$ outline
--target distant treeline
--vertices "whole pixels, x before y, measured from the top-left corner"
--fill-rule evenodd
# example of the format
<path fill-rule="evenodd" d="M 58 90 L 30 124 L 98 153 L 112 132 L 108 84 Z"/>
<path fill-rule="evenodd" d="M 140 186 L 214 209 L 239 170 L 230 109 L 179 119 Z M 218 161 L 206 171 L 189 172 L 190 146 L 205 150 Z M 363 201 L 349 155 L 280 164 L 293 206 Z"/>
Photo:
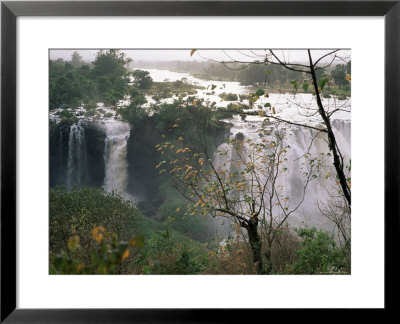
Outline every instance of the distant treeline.
<path fill-rule="evenodd" d="M 289 70 L 282 66 L 278 65 L 253 64 L 245 65 L 240 63 L 224 64 L 216 62 L 171 61 L 159 62 L 137 61 L 139 62 L 132 62 L 131 66 L 135 68 L 144 68 L 165 69 L 177 72 L 187 72 L 199 78 L 223 81 L 237 81 L 244 85 L 253 85 L 267 83 L 272 83 L 278 85 L 285 85 L 302 77 L 302 73 Z M 338 88 L 350 84 L 346 77 L 351 74 L 351 61 L 347 64 L 340 64 L 333 66 L 328 69 L 321 69 L 317 70 L 317 78 L 319 79 L 324 75 L 328 75 Z"/>

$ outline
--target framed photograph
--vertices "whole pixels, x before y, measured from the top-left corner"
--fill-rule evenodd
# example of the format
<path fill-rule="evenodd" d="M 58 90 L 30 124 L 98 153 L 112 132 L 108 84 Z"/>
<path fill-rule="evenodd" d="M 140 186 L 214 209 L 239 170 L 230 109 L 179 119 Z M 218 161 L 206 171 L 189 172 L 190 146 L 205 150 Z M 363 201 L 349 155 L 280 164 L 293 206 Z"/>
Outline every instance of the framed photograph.
<path fill-rule="evenodd" d="M 398 282 L 391 260 L 398 233 L 399 97 L 399 2 L 393 1 L 127 1 L 121 2 L 3 1 L 1 8 L 2 39 L 1 54 L 1 320 L 7 323 L 32 322 L 213 322 L 235 321 L 239 313 L 264 315 L 269 309 L 393 309 L 394 301 L 388 297 Z"/>

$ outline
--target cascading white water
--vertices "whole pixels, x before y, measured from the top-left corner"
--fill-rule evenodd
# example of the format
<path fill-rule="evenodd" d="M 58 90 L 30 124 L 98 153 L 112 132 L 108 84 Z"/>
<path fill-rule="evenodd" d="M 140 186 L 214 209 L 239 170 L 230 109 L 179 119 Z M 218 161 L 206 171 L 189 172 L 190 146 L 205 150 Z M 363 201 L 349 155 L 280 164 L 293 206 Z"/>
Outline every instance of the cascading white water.
<path fill-rule="evenodd" d="M 117 191 L 125 197 L 127 195 L 126 191 L 127 187 L 127 162 L 126 158 L 127 150 L 127 142 L 130 132 L 130 128 L 129 124 L 124 122 L 113 119 L 103 120 L 106 133 L 105 146 L 104 152 L 105 172 L 104 187 L 107 192 Z"/>
<path fill-rule="evenodd" d="M 279 180 L 284 189 L 286 195 L 290 197 L 289 207 L 291 207 L 300 201 L 304 185 L 304 177 L 302 177 L 301 163 L 306 162 L 301 158 L 308 150 L 311 157 L 317 157 L 326 156 L 326 166 L 321 169 L 319 177 L 308 184 L 305 198 L 299 209 L 290 218 L 289 223 L 294 226 L 314 226 L 326 230 L 330 230 L 331 222 L 321 215 L 318 203 L 328 202 L 331 198 L 328 191 L 338 187 L 335 183 L 335 171 L 332 165 L 332 158 L 328 156 L 329 150 L 325 134 L 319 134 L 310 146 L 311 140 L 316 134 L 314 130 L 293 125 L 280 124 L 288 130 L 283 145 L 290 145 L 287 156 L 286 166 L 288 170 Z M 288 94 L 270 93 L 268 97 L 261 96 L 252 106 L 249 112 L 269 111 L 263 106 L 267 103 L 275 107 L 276 112 L 275 116 L 301 124 L 311 125 L 318 128 L 323 127 L 322 119 L 315 112 L 317 108 L 315 97 L 311 94 L 300 93 L 295 96 Z M 184 78 L 190 83 L 201 85 L 207 89 L 197 91 L 198 97 L 210 102 L 217 102 L 219 107 L 225 107 L 231 102 L 221 101 L 218 95 L 223 92 L 241 94 L 247 94 L 252 90 L 234 82 L 221 82 L 206 80 L 201 80 L 184 73 L 177 73 L 164 70 L 147 69 L 155 81 L 162 81 L 166 80 L 175 81 Z M 335 113 L 331 115 L 331 122 L 338 146 L 344 159 L 344 166 L 348 165 L 351 157 L 351 123 L 350 119 L 351 97 L 341 102 L 335 95 L 330 98 L 322 98 L 324 107 L 330 112 L 336 109 Z M 242 133 L 245 139 L 256 141 L 260 138 L 258 132 L 265 118 L 248 114 L 244 120 L 238 115 L 226 121 L 232 124 L 231 133 L 231 139 L 238 133 Z M 214 162 L 217 168 L 230 169 L 229 159 L 232 158 L 233 151 L 229 151 L 226 157 L 215 153 Z M 215 93 L 210 96 L 208 88 L 211 84 L 216 85 Z M 229 150 L 229 146 L 224 143 L 217 150 L 224 151 Z M 326 180 L 324 176 L 330 173 L 334 176 Z M 244 99 L 242 103 L 249 104 L 248 100 Z"/>
<path fill-rule="evenodd" d="M 87 167 L 87 155 L 86 144 L 85 131 L 83 127 L 79 123 L 73 125 L 70 127 L 68 147 L 68 163 L 66 183 L 68 188 L 70 188 L 74 185 L 80 186 L 86 184 L 88 172 Z"/>
<path fill-rule="evenodd" d="M 282 185 L 284 196 L 289 196 L 289 210 L 297 205 L 301 200 L 303 195 L 304 181 L 304 177 L 302 174 L 302 163 L 309 163 L 302 157 L 305 153 L 309 152 L 311 158 L 317 157 L 318 158 L 325 157 L 325 162 L 320 171 L 320 177 L 309 182 L 304 199 L 299 209 L 290 216 L 289 223 L 293 226 L 314 226 L 328 231 L 332 229 L 332 223 L 326 218 L 322 216 L 317 204 L 321 206 L 330 199 L 328 190 L 335 186 L 335 182 L 334 177 L 324 178 L 329 173 L 336 174 L 332 165 L 332 157 L 328 156 L 329 150 L 326 135 L 322 134 L 316 136 L 316 131 L 303 127 L 291 125 L 283 125 L 278 128 L 286 131 L 286 135 L 282 145 L 291 145 L 286 156 L 285 166 L 287 170 L 283 175 L 278 178 L 278 185 Z M 338 145 L 341 151 L 344 161 L 345 166 L 349 164 L 350 156 L 350 121 L 346 120 L 333 120 L 332 125 Z M 258 131 L 262 125 L 260 121 L 252 121 L 242 120 L 238 115 L 229 121 L 232 123 L 231 134 L 232 139 L 240 132 L 245 140 L 249 140 L 256 142 L 260 140 Z M 226 169 L 234 171 L 230 166 L 229 160 L 234 159 L 234 151 L 226 143 L 222 143 L 216 152 L 227 152 L 226 156 L 216 153 L 214 156 L 214 163 L 217 169 Z M 314 142 L 310 146 L 312 138 Z"/>
<path fill-rule="evenodd" d="M 308 152 L 310 158 L 314 158 L 325 159 L 322 163 L 318 178 L 310 182 L 308 186 L 304 201 L 297 213 L 291 221 L 291 225 L 301 226 L 303 221 L 305 226 L 315 226 L 328 231 L 332 229 L 333 223 L 321 214 L 320 208 L 324 208 L 325 204 L 332 200 L 331 194 L 337 197 L 339 187 L 336 183 L 336 171 L 333 165 L 333 158 L 329 149 L 326 134 L 321 133 L 316 136 L 316 131 L 296 126 L 292 128 L 293 137 L 288 140 L 291 146 L 288 156 L 288 168 L 293 172 L 289 172 L 288 177 L 283 178 L 285 184 L 288 188 L 289 194 L 295 202 L 299 200 L 299 191 L 302 187 L 302 184 L 299 170 L 300 162 L 299 157 Z M 336 120 L 331 123 L 338 146 L 343 157 L 344 166 L 349 165 L 350 160 L 351 140 L 350 136 L 351 130 L 350 122 L 345 120 Z M 310 146 L 312 138 L 314 140 Z"/>

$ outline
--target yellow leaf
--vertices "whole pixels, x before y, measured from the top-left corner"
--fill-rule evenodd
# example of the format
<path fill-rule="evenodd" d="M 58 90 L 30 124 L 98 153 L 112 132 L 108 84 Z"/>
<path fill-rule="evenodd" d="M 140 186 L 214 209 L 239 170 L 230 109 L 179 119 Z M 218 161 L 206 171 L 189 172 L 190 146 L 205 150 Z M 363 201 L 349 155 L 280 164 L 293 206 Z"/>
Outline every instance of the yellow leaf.
<path fill-rule="evenodd" d="M 80 263 L 77 267 L 77 272 L 79 272 L 84 268 L 85 264 L 84 263 Z"/>
<path fill-rule="evenodd" d="M 121 262 L 122 262 L 128 258 L 129 256 L 129 249 L 126 249 L 121 258 Z"/>
<path fill-rule="evenodd" d="M 183 137 L 179 137 L 178 140 L 179 141 L 183 141 Z"/>
<path fill-rule="evenodd" d="M 100 226 L 101 227 L 95 227 L 92 231 L 92 237 L 98 244 L 102 241 L 103 237 L 104 227 Z"/>
<path fill-rule="evenodd" d="M 347 81 L 351 81 L 351 75 L 347 75 L 346 78 Z"/>
<path fill-rule="evenodd" d="M 204 163 L 204 159 L 202 158 L 201 157 L 198 161 L 200 165 L 203 165 Z"/>
<path fill-rule="evenodd" d="M 176 210 L 176 212 L 179 212 L 181 208 L 182 207 L 178 207 Z"/>
<path fill-rule="evenodd" d="M 129 243 L 130 246 L 133 247 L 135 246 L 139 248 L 143 248 L 145 244 L 144 239 L 142 234 L 140 234 L 136 237 L 134 237 L 130 238 Z"/>
<path fill-rule="evenodd" d="M 192 55 L 198 50 L 196 49 L 192 49 L 190 53 L 190 56 L 194 56 Z"/>
<path fill-rule="evenodd" d="M 69 250 L 73 252 L 78 248 L 79 244 L 79 236 L 75 235 L 71 237 L 70 237 L 67 244 Z"/>

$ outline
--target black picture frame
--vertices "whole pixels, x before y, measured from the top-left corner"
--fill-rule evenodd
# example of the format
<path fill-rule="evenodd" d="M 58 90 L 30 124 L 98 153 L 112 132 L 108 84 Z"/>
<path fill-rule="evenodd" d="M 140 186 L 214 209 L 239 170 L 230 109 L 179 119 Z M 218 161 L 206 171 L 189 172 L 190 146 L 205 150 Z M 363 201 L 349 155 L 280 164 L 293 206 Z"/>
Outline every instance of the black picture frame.
<path fill-rule="evenodd" d="M 399 237 L 400 194 L 399 189 L 400 176 L 399 171 L 400 146 L 399 142 L 400 116 L 400 5 L 399 0 L 391 1 L 267 1 L 101 1 L 74 2 L 46 1 L 2 1 L 1 6 L 1 318 L 1 322 L 10 323 L 125 323 L 172 322 L 183 323 L 206 322 L 236 322 L 241 315 L 251 312 L 251 318 L 255 318 L 267 310 L 236 310 L 218 309 L 214 310 L 162 309 L 16 309 L 16 276 L 16 192 L 17 188 L 16 159 L 16 44 L 17 39 L 16 20 L 18 16 L 385 16 L 385 217 L 385 310 L 392 310 L 397 306 L 394 298 L 390 298 L 399 281 L 393 262 L 397 255 L 395 238 Z"/>

